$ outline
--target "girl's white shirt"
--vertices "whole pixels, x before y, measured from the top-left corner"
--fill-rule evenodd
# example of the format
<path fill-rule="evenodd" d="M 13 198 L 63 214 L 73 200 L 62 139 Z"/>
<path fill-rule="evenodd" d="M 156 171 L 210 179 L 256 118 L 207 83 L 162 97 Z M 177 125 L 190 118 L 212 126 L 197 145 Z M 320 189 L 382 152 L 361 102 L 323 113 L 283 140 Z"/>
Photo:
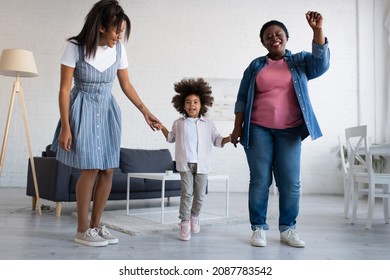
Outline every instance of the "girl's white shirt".
<path fill-rule="evenodd" d="M 185 137 L 184 135 L 186 151 L 187 162 L 190 163 L 197 163 L 198 161 L 198 143 L 197 126 L 197 122 L 200 118 L 191 118 L 187 117 L 184 121 L 184 129 Z"/>
<path fill-rule="evenodd" d="M 196 138 L 197 144 L 197 173 L 202 174 L 208 174 L 211 169 L 211 161 L 212 147 L 222 147 L 222 143 L 223 137 L 218 132 L 213 122 L 207 118 L 201 117 L 195 123 L 197 130 Z M 185 116 L 175 120 L 172 126 L 172 130 L 168 133 L 167 142 L 171 143 L 175 143 L 175 153 L 176 167 L 179 172 L 184 172 L 189 171 L 187 156 L 187 144 L 185 130 Z"/>
<path fill-rule="evenodd" d="M 116 47 L 111 48 L 107 46 L 98 46 L 95 57 L 91 57 L 85 58 L 86 62 L 98 70 L 98 71 L 103 72 L 116 62 Z M 61 58 L 61 64 L 70 67 L 75 68 L 76 64 L 79 59 L 79 46 L 73 43 L 68 42 L 66 46 L 63 54 Z M 124 69 L 128 67 L 127 53 L 125 48 L 121 41 L 120 43 L 121 51 L 121 55 L 119 69 Z M 84 52 L 85 54 L 85 47 Z"/>

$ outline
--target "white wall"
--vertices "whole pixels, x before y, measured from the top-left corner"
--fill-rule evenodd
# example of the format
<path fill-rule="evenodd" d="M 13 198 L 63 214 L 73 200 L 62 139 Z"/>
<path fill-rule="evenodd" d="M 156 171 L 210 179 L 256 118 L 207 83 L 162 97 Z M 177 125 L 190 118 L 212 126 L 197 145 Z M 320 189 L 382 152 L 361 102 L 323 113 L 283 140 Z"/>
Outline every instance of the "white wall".
<path fill-rule="evenodd" d="M 207 79 L 225 79 L 240 80 L 243 71 L 253 58 L 265 54 L 265 49 L 260 45 L 258 34 L 263 23 L 272 19 L 277 19 L 285 23 L 290 33 L 288 48 L 294 52 L 311 48 L 311 31 L 306 22 L 304 15 L 307 10 L 319 10 L 324 16 L 324 32 L 329 39 L 331 51 L 331 68 L 324 76 L 310 83 L 312 102 L 325 136 L 315 141 L 304 140 L 302 159 L 302 185 L 304 193 L 342 193 L 341 173 L 336 169 L 337 161 L 329 151 L 337 144 L 337 136 L 346 127 L 358 123 L 357 38 L 357 2 L 353 0 L 340 1 L 288 0 L 273 1 L 243 0 L 197 0 L 128 0 L 120 2 L 132 21 L 131 37 L 127 45 L 130 78 L 145 103 L 154 114 L 168 126 L 179 116 L 170 103 L 173 93 L 173 83 L 185 77 L 203 77 Z M 75 35 L 80 31 L 85 15 L 95 1 L 61 0 L 21 0 L 9 1 L 1 0 L 0 19 L 0 49 L 13 48 L 25 48 L 34 52 L 39 72 L 39 77 L 22 79 L 24 88 L 34 155 L 39 155 L 46 145 L 51 142 L 54 130 L 59 117 L 57 99 L 59 83 L 59 62 L 67 37 Z M 0 179 L 0 186 L 25 186 L 28 154 L 19 106 L 16 101 L 3 170 Z M 113 91 L 122 109 L 123 125 L 122 146 L 136 148 L 168 148 L 173 152 L 173 145 L 165 143 L 161 132 L 153 132 L 146 126 L 142 116 L 121 93 L 116 82 Z M 232 191 L 246 191 L 248 183 L 248 170 L 243 150 L 229 145 L 223 149 L 213 149 L 213 172 L 229 174 Z M 4 131 L 13 79 L 0 76 L 0 132 Z M 216 126 L 221 134 L 226 135 L 231 132 L 233 125 L 231 118 L 225 121 L 215 120 Z"/>

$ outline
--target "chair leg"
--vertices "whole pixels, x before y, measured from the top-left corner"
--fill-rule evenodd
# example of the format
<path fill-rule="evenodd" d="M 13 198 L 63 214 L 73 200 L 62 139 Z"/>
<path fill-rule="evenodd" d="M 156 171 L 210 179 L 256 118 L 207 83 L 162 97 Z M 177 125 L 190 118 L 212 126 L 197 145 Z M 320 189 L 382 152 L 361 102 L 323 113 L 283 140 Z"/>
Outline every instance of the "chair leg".
<path fill-rule="evenodd" d="M 344 180 L 344 214 L 346 218 L 348 218 L 350 207 L 352 195 L 352 188 L 349 184 L 349 181 L 351 180 L 345 179 Z"/>
<path fill-rule="evenodd" d="M 385 223 L 388 224 L 389 224 L 389 198 L 383 198 L 383 205 L 384 203 L 383 207 L 384 215 Z"/>
<path fill-rule="evenodd" d="M 388 197 L 384 197 L 383 200 L 383 207 L 385 223 L 388 224 L 389 224 L 390 213 L 389 212 L 389 199 Z M 389 195 L 389 185 L 385 185 L 384 187 L 383 185 L 383 193 Z"/>
<path fill-rule="evenodd" d="M 56 206 L 55 213 L 56 217 L 60 217 L 61 216 L 62 206 L 62 202 L 56 202 Z"/>
<path fill-rule="evenodd" d="M 37 198 L 36 197 L 32 197 L 32 210 L 36 210 L 37 200 Z"/>
<path fill-rule="evenodd" d="M 374 209 L 375 203 L 375 184 L 374 184 L 370 182 L 368 188 L 369 188 L 368 199 L 368 209 L 366 227 L 367 229 L 371 229 L 373 216 Z"/>
<path fill-rule="evenodd" d="M 353 182 L 353 193 L 352 197 L 353 207 L 352 211 L 351 224 L 355 224 L 357 215 L 357 209 L 359 196 L 358 189 L 359 187 L 357 182 Z"/>

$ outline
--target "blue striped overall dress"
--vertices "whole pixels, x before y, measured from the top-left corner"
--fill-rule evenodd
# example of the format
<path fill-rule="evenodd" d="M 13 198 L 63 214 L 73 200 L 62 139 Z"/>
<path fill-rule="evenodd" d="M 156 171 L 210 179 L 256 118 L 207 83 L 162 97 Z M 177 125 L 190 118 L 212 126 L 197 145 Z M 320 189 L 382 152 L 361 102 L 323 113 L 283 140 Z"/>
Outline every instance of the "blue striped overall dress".
<path fill-rule="evenodd" d="M 74 86 L 71 91 L 70 98 L 69 119 L 72 136 L 72 140 L 71 151 L 68 152 L 59 147 L 58 140 L 61 128 L 60 121 L 56 129 L 52 145 L 52 150 L 56 152 L 56 157 L 60 162 L 78 169 L 95 169 L 104 170 L 117 167 L 119 166 L 120 145 L 121 137 L 121 114 L 120 109 L 112 93 L 112 85 L 117 73 L 120 62 L 121 52 L 121 46 L 118 42 L 116 45 L 116 62 L 103 72 L 99 71 L 89 64 L 84 59 L 84 50 L 83 46 L 79 46 L 79 59 L 76 64 L 74 74 Z"/>

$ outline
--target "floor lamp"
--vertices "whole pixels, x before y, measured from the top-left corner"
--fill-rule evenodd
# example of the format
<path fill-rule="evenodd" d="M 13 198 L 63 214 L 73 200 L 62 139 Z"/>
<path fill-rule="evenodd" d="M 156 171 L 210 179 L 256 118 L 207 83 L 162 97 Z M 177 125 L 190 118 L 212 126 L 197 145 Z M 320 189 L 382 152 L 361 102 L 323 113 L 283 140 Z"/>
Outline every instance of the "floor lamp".
<path fill-rule="evenodd" d="M 23 89 L 19 77 L 34 77 L 38 76 L 38 73 L 33 54 L 31 51 L 20 49 L 6 49 L 2 51 L 0 59 L 0 75 L 15 77 L 17 78 L 14 82 L 5 130 L 0 158 L 0 176 L 2 171 L 9 129 L 14 103 L 15 97 L 19 94 L 20 103 L 23 115 L 24 124 L 28 147 L 31 167 L 34 184 L 39 215 L 42 214 L 37 180 L 34 160 L 32 152 L 29 129 L 25 104 L 23 93 Z"/>

